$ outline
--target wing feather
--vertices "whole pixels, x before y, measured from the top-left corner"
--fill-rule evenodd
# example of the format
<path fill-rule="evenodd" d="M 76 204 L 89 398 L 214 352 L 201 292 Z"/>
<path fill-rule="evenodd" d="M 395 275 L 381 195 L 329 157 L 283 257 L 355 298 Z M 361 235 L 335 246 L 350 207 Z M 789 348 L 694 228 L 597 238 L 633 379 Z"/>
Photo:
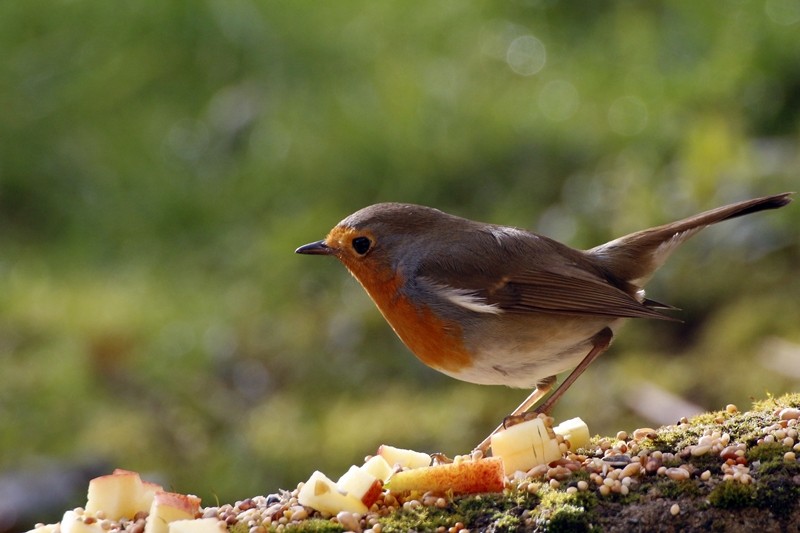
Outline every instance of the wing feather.
<path fill-rule="evenodd" d="M 505 283 L 486 295 L 486 303 L 507 311 L 528 312 L 546 312 L 558 314 L 608 316 L 618 317 L 672 319 L 650 307 L 634 297 L 599 277 L 593 279 L 585 274 L 572 275 L 548 271 L 528 270 L 516 276 L 510 276 Z"/>
<path fill-rule="evenodd" d="M 475 236 L 482 236 L 477 232 L 469 239 L 452 238 L 448 243 L 448 248 L 441 253 L 423 258 L 414 270 L 418 281 L 441 298 L 467 309 L 472 307 L 479 312 L 506 312 L 641 318 L 677 320 L 656 310 L 668 307 L 645 298 L 639 288 L 616 279 L 597 265 L 583 252 L 572 249 L 543 236 L 528 234 L 526 239 L 499 239 L 489 236 L 476 245 Z M 454 258 L 470 256 L 476 259 L 468 264 Z"/>

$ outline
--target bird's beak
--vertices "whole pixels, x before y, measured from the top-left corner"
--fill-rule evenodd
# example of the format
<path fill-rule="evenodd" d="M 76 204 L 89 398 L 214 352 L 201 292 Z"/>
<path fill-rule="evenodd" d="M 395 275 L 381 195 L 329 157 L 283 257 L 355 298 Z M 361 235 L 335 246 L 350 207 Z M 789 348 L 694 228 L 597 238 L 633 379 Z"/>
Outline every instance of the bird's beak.
<path fill-rule="evenodd" d="M 334 249 L 328 246 L 323 239 L 319 241 L 313 242 L 302 246 L 296 249 L 295 253 L 301 254 L 316 255 L 331 255 L 334 253 Z"/>

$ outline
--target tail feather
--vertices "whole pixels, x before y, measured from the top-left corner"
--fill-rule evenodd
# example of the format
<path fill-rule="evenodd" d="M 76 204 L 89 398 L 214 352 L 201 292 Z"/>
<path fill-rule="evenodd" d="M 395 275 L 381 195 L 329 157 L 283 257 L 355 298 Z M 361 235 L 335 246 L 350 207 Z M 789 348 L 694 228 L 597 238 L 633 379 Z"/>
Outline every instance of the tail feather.
<path fill-rule="evenodd" d="M 586 252 L 597 258 L 617 278 L 641 287 L 664 262 L 677 246 L 708 225 L 756 212 L 783 207 L 792 201 L 791 192 L 752 199 L 720 207 L 674 222 L 630 234 L 594 248 Z"/>

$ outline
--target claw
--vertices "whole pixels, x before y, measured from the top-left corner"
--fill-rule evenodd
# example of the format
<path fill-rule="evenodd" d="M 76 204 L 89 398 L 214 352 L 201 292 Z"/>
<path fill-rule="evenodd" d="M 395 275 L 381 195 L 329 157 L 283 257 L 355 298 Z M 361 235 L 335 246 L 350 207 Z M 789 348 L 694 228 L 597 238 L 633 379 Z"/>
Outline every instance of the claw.
<path fill-rule="evenodd" d="M 513 426 L 527 421 L 537 417 L 539 413 L 533 412 L 529 413 L 527 412 L 522 414 L 512 415 L 506 416 L 503 420 L 502 424 L 504 429 L 507 429 Z"/>
<path fill-rule="evenodd" d="M 433 465 L 442 464 L 449 464 L 455 462 L 450 458 L 442 453 L 437 452 L 430 454 L 433 460 Z"/>

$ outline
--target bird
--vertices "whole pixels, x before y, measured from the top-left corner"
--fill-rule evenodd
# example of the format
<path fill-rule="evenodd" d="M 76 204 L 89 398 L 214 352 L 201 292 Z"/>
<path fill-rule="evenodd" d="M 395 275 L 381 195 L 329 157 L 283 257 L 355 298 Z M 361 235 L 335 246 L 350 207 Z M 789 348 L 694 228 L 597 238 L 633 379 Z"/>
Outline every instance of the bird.
<path fill-rule="evenodd" d="M 455 379 L 478 384 L 533 389 L 529 396 L 475 449 L 487 452 L 492 436 L 510 423 L 549 411 L 587 367 L 609 347 L 620 324 L 628 318 L 678 320 L 668 313 L 677 309 L 645 297 L 644 285 L 677 247 L 706 226 L 759 211 L 780 208 L 791 202 L 793 193 L 789 192 L 732 203 L 677 221 L 632 233 L 587 250 L 576 249 L 543 235 L 514 227 L 473 221 L 426 206 L 402 203 L 376 203 L 352 213 L 331 229 L 325 238 L 296 248 L 298 254 L 333 256 L 338 259 L 362 286 L 402 342 L 424 364 Z M 558 374 L 574 369 L 554 391 Z M 552 391 L 540 406 L 532 408 Z"/>

